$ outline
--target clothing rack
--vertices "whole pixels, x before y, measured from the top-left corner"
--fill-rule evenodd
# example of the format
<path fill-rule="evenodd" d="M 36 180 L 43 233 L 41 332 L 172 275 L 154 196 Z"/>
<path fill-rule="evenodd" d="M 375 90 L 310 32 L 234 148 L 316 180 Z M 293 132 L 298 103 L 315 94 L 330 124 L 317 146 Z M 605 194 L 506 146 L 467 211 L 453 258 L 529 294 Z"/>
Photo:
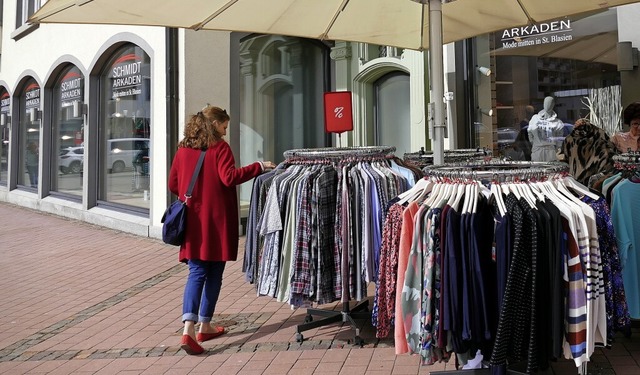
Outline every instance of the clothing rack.
<path fill-rule="evenodd" d="M 630 151 L 628 152 L 616 155 L 613 156 L 614 163 L 615 162 L 626 164 L 640 164 L 640 151 Z"/>
<path fill-rule="evenodd" d="M 296 342 L 303 342 L 304 338 L 302 332 L 335 323 L 348 323 L 355 331 L 354 344 L 361 346 L 365 343 L 360 335 L 360 329 L 355 320 L 371 319 L 371 313 L 369 310 L 369 300 L 366 299 L 352 308 L 347 300 L 343 302 L 341 311 L 329 310 L 313 308 L 308 308 L 304 321 L 305 322 L 296 326 Z M 293 163 L 310 159 L 344 160 L 349 158 L 364 159 L 393 156 L 392 155 L 396 148 L 392 146 L 364 146 L 360 147 L 345 147 L 335 148 L 331 147 L 323 148 L 296 149 L 285 151 L 283 154 L 286 159 L 285 162 Z M 314 316 L 323 317 L 319 320 L 314 320 Z"/>
<path fill-rule="evenodd" d="M 474 149 L 464 149 L 444 150 L 444 160 L 445 164 L 457 162 L 463 162 L 471 160 L 483 159 L 492 155 L 491 151 L 485 148 L 478 148 Z M 429 165 L 433 165 L 433 152 L 424 150 L 423 146 L 420 151 L 412 153 L 405 153 L 402 159 L 406 162 L 411 163 L 421 168 Z"/>
<path fill-rule="evenodd" d="M 363 146 L 361 147 L 342 147 L 336 148 L 332 147 L 320 148 L 308 148 L 287 150 L 282 154 L 287 160 L 323 158 L 330 159 L 342 159 L 346 157 L 371 157 L 390 156 L 395 152 L 396 148 L 392 146 Z"/>
<path fill-rule="evenodd" d="M 492 160 L 487 162 L 449 164 L 425 167 L 423 170 L 427 176 L 445 179 L 483 180 L 506 181 L 537 179 L 542 179 L 552 174 L 568 173 L 568 167 L 566 163 L 554 162 L 507 161 L 503 160 Z"/>
<path fill-rule="evenodd" d="M 321 164 L 332 165 L 335 169 L 358 162 L 373 162 L 382 161 L 391 167 L 387 161 L 394 158 L 393 153 L 396 149 L 391 146 L 367 146 L 363 147 L 315 148 L 296 149 L 288 150 L 283 153 L 285 160 L 282 164 L 283 166 L 312 165 L 317 165 Z M 296 342 L 304 341 L 303 332 L 308 330 L 335 323 L 346 323 L 355 329 L 354 344 L 362 346 L 364 342 L 360 336 L 360 327 L 355 320 L 371 319 L 371 313 L 369 309 L 369 299 L 359 294 L 357 288 L 353 296 L 350 291 L 345 289 L 343 284 L 341 297 L 342 307 L 340 311 L 315 308 L 307 308 L 306 315 L 302 324 L 296 326 Z M 351 271 L 351 266 L 356 271 L 351 274 L 356 275 L 354 281 L 359 287 L 364 285 L 365 280 L 362 275 L 361 262 L 359 261 L 345 263 L 343 257 L 335 260 L 343 265 L 341 276 L 343 280 L 352 276 L 348 273 L 344 274 L 345 267 Z M 360 251 L 361 244 L 357 247 L 348 247 L 341 248 L 343 256 L 364 257 Z M 354 297 L 360 302 L 352 308 L 348 301 Z M 339 210 L 334 217 L 335 221 L 340 215 Z M 352 255 L 351 251 L 357 253 Z"/>
<path fill-rule="evenodd" d="M 468 181 L 487 182 L 510 182 L 543 180 L 557 176 L 566 176 L 568 169 L 567 164 L 555 162 L 535 162 L 493 160 L 485 162 L 472 162 L 432 166 L 424 168 L 427 178 L 431 177 L 436 180 L 464 183 Z M 505 374 L 526 374 L 527 363 L 523 362 L 509 363 Z M 447 374 L 492 374 L 492 368 L 446 371 Z M 431 373 L 444 375 L 445 371 L 431 371 Z M 634 163 L 639 159 L 633 159 Z"/>
<path fill-rule="evenodd" d="M 622 176 L 627 177 L 633 176 L 637 174 L 640 175 L 640 151 L 632 152 L 634 151 L 629 151 L 629 152 L 613 156 L 614 168 L 622 173 Z"/>

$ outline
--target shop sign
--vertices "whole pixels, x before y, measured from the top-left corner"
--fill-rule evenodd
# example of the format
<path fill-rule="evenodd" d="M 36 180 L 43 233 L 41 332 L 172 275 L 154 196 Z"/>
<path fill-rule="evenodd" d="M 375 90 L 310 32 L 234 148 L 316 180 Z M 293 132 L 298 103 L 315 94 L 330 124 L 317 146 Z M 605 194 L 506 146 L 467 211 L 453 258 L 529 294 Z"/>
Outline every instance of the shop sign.
<path fill-rule="evenodd" d="M 112 83 L 112 99 L 130 96 L 137 95 L 142 93 L 142 82 L 143 78 L 142 73 L 142 61 L 143 59 L 135 54 L 128 54 L 120 57 L 112 64 L 110 76 Z"/>
<path fill-rule="evenodd" d="M 26 100 L 25 107 L 27 109 L 34 108 L 39 109 L 40 105 L 40 88 L 37 83 L 32 83 L 26 88 L 25 95 Z"/>
<path fill-rule="evenodd" d="M 61 106 L 64 107 L 72 106 L 74 101 L 83 101 L 83 76 L 75 69 L 71 69 L 62 79 L 60 84 L 61 98 Z"/>
<path fill-rule="evenodd" d="M 324 92 L 325 126 L 325 131 L 329 133 L 340 133 L 353 130 L 352 103 L 352 97 L 351 92 L 346 91 L 344 92 Z"/>
<path fill-rule="evenodd" d="M 563 20 L 546 22 L 507 29 L 503 30 L 501 34 L 501 49 L 508 49 L 569 41 L 573 40 L 572 28 L 570 18 Z"/>

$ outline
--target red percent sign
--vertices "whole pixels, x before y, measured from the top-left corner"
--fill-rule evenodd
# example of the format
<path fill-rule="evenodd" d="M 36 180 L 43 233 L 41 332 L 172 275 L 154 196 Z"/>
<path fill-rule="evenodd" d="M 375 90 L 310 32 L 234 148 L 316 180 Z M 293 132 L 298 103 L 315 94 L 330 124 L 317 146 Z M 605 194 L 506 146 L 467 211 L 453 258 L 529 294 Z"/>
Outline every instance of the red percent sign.
<path fill-rule="evenodd" d="M 340 133 L 353 130 L 352 101 L 352 93 L 348 91 L 343 92 L 324 92 L 325 120 L 325 131 L 329 133 Z"/>

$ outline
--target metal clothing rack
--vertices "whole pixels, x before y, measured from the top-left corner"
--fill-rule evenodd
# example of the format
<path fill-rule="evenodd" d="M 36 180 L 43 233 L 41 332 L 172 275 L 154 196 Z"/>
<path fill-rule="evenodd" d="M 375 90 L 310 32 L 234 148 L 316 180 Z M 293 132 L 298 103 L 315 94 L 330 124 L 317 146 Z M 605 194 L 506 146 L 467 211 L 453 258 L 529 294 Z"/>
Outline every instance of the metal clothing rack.
<path fill-rule="evenodd" d="M 479 180 L 498 181 L 541 179 L 553 174 L 560 174 L 568 172 L 568 164 L 559 162 L 540 162 L 518 161 L 492 160 L 484 162 L 452 163 L 442 165 L 425 167 L 423 170 L 427 176 L 443 179 Z"/>
<path fill-rule="evenodd" d="M 507 181 L 541 179 L 557 174 L 568 173 L 568 164 L 559 162 L 547 162 L 513 161 L 508 160 L 492 159 L 493 160 L 462 163 L 451 163 L 442 165 L 425 167 L 423 170 L 427 176 L 442 179 L 486 181 Z M 451 371 L 431 371 L 430 374 L 436 375 L 491 375 L 493 372 L 491 368 L 481 368 L 479 369 L 462 369 Z M 507 365 L 506 372 L 507 375 L 522 375 L 526 374 L 526 361 L 521 361 Z"/>
<path fill-rule="evenodd" d="M 472 160 L 482 159 L 487 157 L 491 157 L 492 153 L 491 151 L 485 148 L 478 148 L 474 149 L 464 149 L 444 150 L 444 163 L 461 162 Z M 434 156 L 432 151 L 425 151 L 423 146 L 420 151 L 412 153 L 405 153 L 403 157 L 404 161 L 415 165 L 420 168 L 430 165 L 433 165 L 433 160 Z"/>
<path fill-rule="evenodd" d="M 619 154 L 613 156 L 613 159 L 615 163 L 619 163 L 623 165 L 632 164 L 640 165 L 640 151 L 630 151 L 625 153 Z"/>
<path fill-rule="evenodd" d="M 388 156 L 395 152 L 396 148 L 392 146 L 362 146 L 360 147 L 342 147 L 336 148 L 332 147 L 320 148 L 307 148 L 287 150 L 282 155 L 287 159 L 314 159 L 318 158 L 333 159 L 341 159 L 349 157 L 371 157 Z"/>
<path fill-rule="evenodd" d="M 612 158 L 614 162 L 614 169 L 621 173 L 624 178 L 629 178 L 631 177 L 636 178 L 640 177 L 640 151 L 630 151 L 625 153 L 614 155 Z"/>
<path fill-rule="evenodd" d="M 296 326 L 296 341 L 301 343 L 304 339 L 302 332 L 331 324 L 340 322 L 349 324 L 355 331 L 354 344 L 361 346 L 364 344 L 364 340 L 360 337 L 360 329 L 355 320 L 371 319 L 371 313 L 369 310 L 369 300 L 366 299 L 350 309 L 349 301 L 343 302 L 341 311 L 310 308 L 309 307 L 303 323 Z M 287 162 L 294 162 L 298 160 L 330 160 L 347 161 L 351 158 L 361 159 L 378 158 L 385 158 L 391 156 L 396 149 L 394 146 L 365 146 L 361 147 L 319 148 L 298 149 L 286 150 L 283 154 Z M 314 316 L 322 317 L 322 319 L 314 320 Z"/>

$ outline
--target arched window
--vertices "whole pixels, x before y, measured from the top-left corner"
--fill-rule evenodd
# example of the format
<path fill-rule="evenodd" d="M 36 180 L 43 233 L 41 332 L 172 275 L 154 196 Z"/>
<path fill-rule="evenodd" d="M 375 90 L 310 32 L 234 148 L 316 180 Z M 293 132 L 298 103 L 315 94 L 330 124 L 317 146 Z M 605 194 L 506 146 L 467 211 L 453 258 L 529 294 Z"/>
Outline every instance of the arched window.
<path fill-rule="evenodd" d="M 76 66 L 70 65 L 60 73 L 53 89 L 53 112 L 51 124 L 52 128 L 51 190 L 78 196 L 82 196 L 83 186 L 83 180 L 82 176 L 84 161 L 84 121 L 83 116 L 84 86 L 84 76 Z"/>
<path fill-rule="evenodd" d="M 100 77 L 100 96 L 99 159 L 100 171 L 98 197 L 100 201 L 129 207 L 130 209 L 148 212 L 149 204 L 150 163 L 151 133 L 150 104 L 150 58 L 139 46 L 127 44 L 116 51 L 108 61 Z"/>
<path fill-rule="evenodd" d="M 33 78 L 29 78 L 24 85 L 24 88 L 19 97 L 19 114 L 18 145 L 17 185 L 24 187 L 37 189 L 39 181 L 40 149 L 41 128 L 40 130 L 41 116 L 40 107 L 41 89 L 38 83 Z"/>
<path fill-rule="evenodd" d="M 11 112 L 10 108 L 11 104 L 11 99 L 9 94 L 5 87 L 0 86 L 0 185 L 7 186 L 8 180 L 8 153 L 10 138 L 9 136 Z"/>

